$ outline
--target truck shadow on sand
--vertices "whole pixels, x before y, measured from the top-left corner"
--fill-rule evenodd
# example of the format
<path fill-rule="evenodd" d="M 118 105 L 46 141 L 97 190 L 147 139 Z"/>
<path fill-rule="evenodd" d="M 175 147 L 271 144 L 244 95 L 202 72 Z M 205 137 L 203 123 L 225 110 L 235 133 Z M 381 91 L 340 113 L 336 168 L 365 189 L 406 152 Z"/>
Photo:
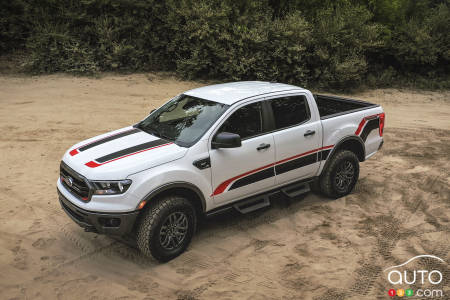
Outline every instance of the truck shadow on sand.
<path fill-rule="evenodd" d="M 334 199 L 329 199 L 311 192 L 292 198 L 288 198 L 280 193 L 270 196 L 271 204 L 268 206 L 246 214 L 243 214 L 234 209 L 209 217 L 201 217 L 198 221 L 197 231 L 193 239 L 192 244 L 188 247 L 187 252 L 191 251 L 196 249 L 202 241 L 212 238 L 230 236 L 239 231 L 247 231 L 265 224 L 270 224 L 286 218 L 291 219 L 295 218 L 295 214 L 300 211 L 306 209 L 318 210 L 323 209 L 322 205 L 336 200 Z M 112 247 L 107 250 L 108 255 L 119 256 L 142 267 L 150 267 L 161 264 L 154 259 L 143 255 L 137 248 L 135 244 L 121 240 L 110 239 L 113 241 Z M 185 253 L 171 261 L 173 262 L 187 254 Z"/>

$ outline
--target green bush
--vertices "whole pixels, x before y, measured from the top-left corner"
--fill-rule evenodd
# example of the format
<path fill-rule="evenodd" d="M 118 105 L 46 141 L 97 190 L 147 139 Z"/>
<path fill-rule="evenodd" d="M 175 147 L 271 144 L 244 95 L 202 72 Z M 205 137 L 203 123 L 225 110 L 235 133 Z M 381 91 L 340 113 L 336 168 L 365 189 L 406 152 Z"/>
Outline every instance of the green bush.
<path fill-rule="evenodd" d="M 34 29 L 35 33 L 29 38 L 27 45 L 31 53 L 27 66 L 31 71 L 43 72 L 48 73 L 57 72 L 80 73 L 93 74 L 100 70 L 94 58 L 93 50 L 85 45 L 80 41 L 70 36 L 67 25 L 61 25 L 55 26 L 51 24 Z"/>
<path fill-rule="evenodd" d="M 372 15 L 366 8 L 359 6 L 342 5 L 331 8 L 327 8 L 318 12 L 315 18 L 314 31 L 313 35 L 315 40 L 310 57 L 310 67 L 314 72 L 312 77 L 321 85 L 327 86 L 340 87 L 358 85 L 365 77 L 368 66 L 366 53 L 372 49 L 380 46 L 380 41 L 379 37 L 381 28 L 376 24 L 370 22 Z"/>
<path fill-rule="evenodd" d="M 0 2 L 0 50 L 5 53 L 25 48 L 28 53 L 26 67 L 33 73 L 67 72 L 91 74 L 102 71 L 138 71 L 159 70 L 176 71 L 181 77 L 229 80 L 263 80 L 285 82 L 317 87 L 347 88 L 365 84 L 384 85 L 404 77 L 417 78 L 411 82 L 421 82 L 435 78 L 444 78 L 442 82 L 448 82 L 450 51 L 450 16 L 447 0 L 279 0 L 243 1 L 221 0 L 81 0 L 12 0 Z"/>
<path fill-rule="evenodd" d="M 450 39 L 448 31 L 450 27 L 450 15 L 448 6 L 441 4 L 428 12 L 423 19 L 418 18 L 414 18 L 405 23 L 395 34 L 392 43 L 392 47 L 395 58 L 400 62 L 401 68 L 410 71 L 416 68 L 420 68 L 419 72 L 423 74 L 430 71 L 441 65 L 448 65 L 450 62 Z"/>
<path fill-rule="evenodd" d="M 188 78 L 216 78 L 238 80 L 246 79 L 275 80 L 286 82 L 300 82 L 306 79 L 307 72 L 306 63 L 307 46 L 311 41 L 311 31 L 308 24 L 299 13 L 292 14 L 283 19 L 271 21 L 271 14 L 264 11 L 264 7 L 251 4 L 246 7 L 238 7 L 221 1 L 213 2 L 196 2 L 191 5 L 181 0 L 173 10 L 173 14 L 169 20 L 173 34 L 168 51 L 175 59 L 178 73 Z"/>
<path fill-rule="evenodd" d="M 0 53 L 9 53 L 15 50 L 22 48 L 25 40 L 27 38 L 30 26 L 27 21 L 22 19 L 24 14 L 25 7 L 25 3 L 19 0 L 15 0 L 13 1 L 0 1 Z"/>

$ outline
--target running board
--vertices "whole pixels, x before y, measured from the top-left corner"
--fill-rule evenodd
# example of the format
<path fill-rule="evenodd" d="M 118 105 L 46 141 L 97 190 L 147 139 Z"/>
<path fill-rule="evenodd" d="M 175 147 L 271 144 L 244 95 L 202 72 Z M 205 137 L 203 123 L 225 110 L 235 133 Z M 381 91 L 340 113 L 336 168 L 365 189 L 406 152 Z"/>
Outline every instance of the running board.
<path fill-rule="evenodd" d="M 309 192 L 310 191 L 310 187 L 309 183 L 302 182 L 302 183 L 293 184 L 285 187 L 281 189 L 281 192 L 286 196 L 290 198 L 293 198 L 298 196 Z"/>
<path fill-rule="evenodd" d="M 244 214 L 270 205 L 270 197 L 281 192 L 283 194 L 290 198 L 292 198 L 310 191 L 309 184 L 315 180 L 317 180 L 317 177 L 309 177 L 311 178 L 304 179 L 280 188 L 275 188 L 263 193 L 256 196 L 252 196 L 249 198 L 242 199 L 232 203 L 226 204 L 223 206 L 218 207 L 205 213 L 206 216 L 209 217 L 223 213 L 228 211 L 232 209 L 235 209 Z"/>
<path fill-rule="evenodd" d="M 257 210 L 261 208 L 269 206 L 270 204 L 269 196 L 267 195 L 260 195 L 262 196 L 253 197 L 246 200 L 237 204 L 233 205 L 234 208 L 241 213 L 244 214 Z"/>

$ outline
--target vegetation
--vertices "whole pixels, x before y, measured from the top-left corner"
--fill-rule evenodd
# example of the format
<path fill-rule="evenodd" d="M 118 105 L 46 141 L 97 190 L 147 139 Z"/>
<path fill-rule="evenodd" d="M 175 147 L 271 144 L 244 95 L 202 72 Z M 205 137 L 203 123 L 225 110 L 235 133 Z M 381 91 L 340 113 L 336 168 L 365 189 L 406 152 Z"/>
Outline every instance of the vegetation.
<path fill-rule="evenodd" d="M 396 81 L 415 83 L 433 83 L 433 87 L 449 87 L 450 43 L 450 17 L 449 0 L 240 0 L 56 0 L 12 0 L 0 2 L 0 51 L 7 54 L 25 50 L 27 70 L 36 73 L 67 72 L 89 74 L 101 71 L 138 71 L 161 70 L 174 71 L 186 78 L 211 78 L 223 80 L 265 80 L 294 83 L 305 86 L 347 88 L 366 84 L 376 86 L 389 85 Z"/>

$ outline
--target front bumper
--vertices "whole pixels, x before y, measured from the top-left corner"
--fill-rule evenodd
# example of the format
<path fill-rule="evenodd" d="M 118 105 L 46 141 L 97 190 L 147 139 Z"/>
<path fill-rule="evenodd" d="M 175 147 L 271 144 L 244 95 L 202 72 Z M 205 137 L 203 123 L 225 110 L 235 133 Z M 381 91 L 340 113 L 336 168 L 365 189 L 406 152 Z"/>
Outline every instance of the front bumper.
<path fill-rule="evenodd" d="M 63 209 L 72 220 L 87 231 L 117 236 L 124 236 L 130 233 L 133 229 L 137 217 L 139 213 L 138 211 L 123 213 L 102 213 L 87 211 L 78 207 L 72 203 L 58 190 L 59 201 Z"/>

